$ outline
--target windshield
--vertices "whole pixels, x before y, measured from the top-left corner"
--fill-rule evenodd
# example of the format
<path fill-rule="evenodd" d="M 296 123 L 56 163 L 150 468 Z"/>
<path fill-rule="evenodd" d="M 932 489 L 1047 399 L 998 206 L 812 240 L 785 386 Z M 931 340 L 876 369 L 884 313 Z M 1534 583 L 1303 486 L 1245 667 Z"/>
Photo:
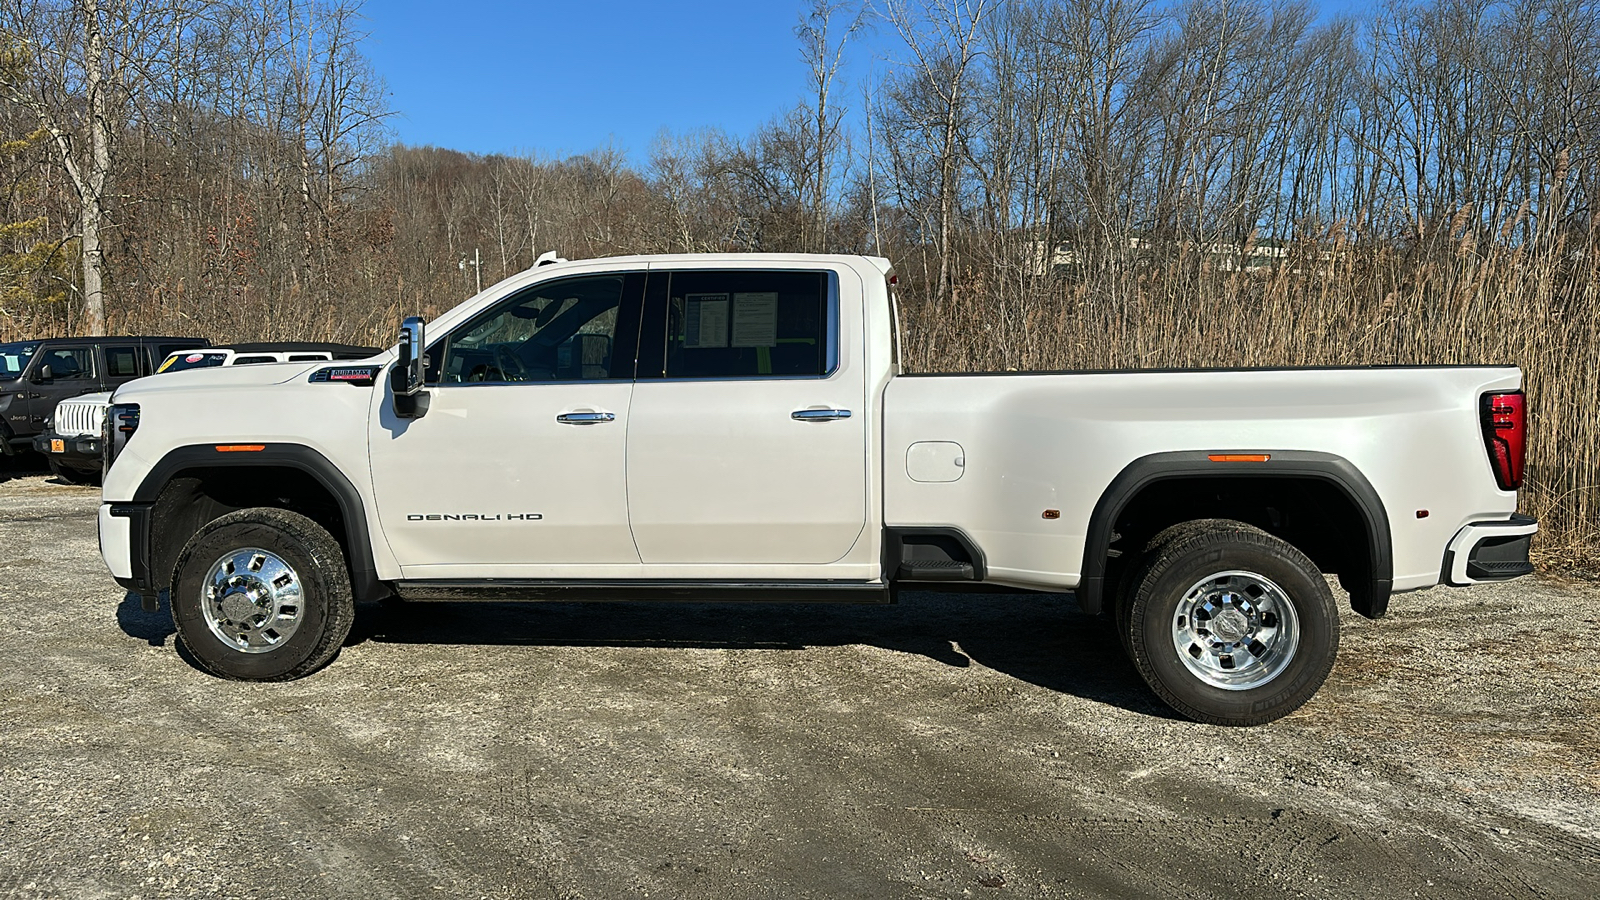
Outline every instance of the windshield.
<path fill-rule="evenodd" d="M 0 344 L 0 380 L 13 380 L 20 375 L 39 346 L 38 342 Z"/>
<path fill-rule="evenodd" d="M 179 371 L 190 369 L 214 367 L 222 366 L 227 359 L 227 354 L 220 352 L 180 352 L 172 353 L 158 368 L 156 372 L 161 373 Z"/>

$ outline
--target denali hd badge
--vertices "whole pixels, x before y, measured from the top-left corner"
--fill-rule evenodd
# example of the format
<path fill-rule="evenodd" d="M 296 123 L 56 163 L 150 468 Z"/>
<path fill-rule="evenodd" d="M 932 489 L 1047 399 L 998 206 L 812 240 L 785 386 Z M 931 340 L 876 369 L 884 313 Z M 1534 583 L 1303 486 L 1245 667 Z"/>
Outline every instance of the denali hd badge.
<path fill-rule="evenodd" d="M 408 514 L 406 518 L 409 522 L 424 521 L 535 521 L 543 519 L 542 513 L 507 513 L 505 514 Z"/>

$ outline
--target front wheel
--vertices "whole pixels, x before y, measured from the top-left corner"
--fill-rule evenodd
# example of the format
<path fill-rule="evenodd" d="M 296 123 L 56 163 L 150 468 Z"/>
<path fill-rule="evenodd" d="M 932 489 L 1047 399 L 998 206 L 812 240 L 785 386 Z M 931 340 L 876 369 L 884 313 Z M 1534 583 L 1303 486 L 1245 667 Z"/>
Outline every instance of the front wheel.
<path fill-rule="evenodd" d="M 1140 582 L 1128 597 L 1123 623 L 1130 658 L 1151 688 L 1175 710 L 1199 722 L 1243 727 L 1269 722 L 1293 712 L 1313 696 L 1331 671 L 1338 647 L 1338 614 L 1332 595 L 1318 568 L 1294 546 L 1245 523 L 1214 519 L 1157 547 L 1142 569 Z"/>
<path fill-rule="evenodd" d="M 227 514 L 203 526 L 184 547 L 177 562 L 171 595 L 174 621 L 179 637 L 201 667 L 218 676 L 237 680 L 274 681 L 297 679 L 325 665 L 338 651 L 353 624 L 354 604 L 342 548 L 324 528 L 303 515 L 276 508 L 250 508 Z"/>

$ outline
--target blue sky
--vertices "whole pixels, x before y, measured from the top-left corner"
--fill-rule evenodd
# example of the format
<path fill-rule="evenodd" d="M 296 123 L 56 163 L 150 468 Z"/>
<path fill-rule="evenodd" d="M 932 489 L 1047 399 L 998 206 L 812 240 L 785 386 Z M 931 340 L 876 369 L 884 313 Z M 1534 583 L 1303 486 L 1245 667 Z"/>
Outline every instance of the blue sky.
<path fill-rule="evenodd" d="M 515 2 L 511 0 L 455 0 L 447 4 L 417 0 L 370 0 L 364 9 L 370 34 L 364 49 L 391 92 L 392 129 L 399 141 L 482 153 L 536 151 L 560 157 L 613 143 L 636 161 L 646 160 L 650 145 L 662 128 L 681 133 L 716 126 L 736 136 L 745 136 L 802 98 L 807 77 L 794 33 L 802 0 L 591 0 L 575 2 Z M 860 81 L 893 40 L 886 25 L 855 44 L 845 104 L 859 107 Z M 1327 0 L 1322 11 L 1364 9 L 1373 0 Z"/>
<path fill-rule="evenodd" d="M 662 127 L 681 132 L 713 125 L 742 136 L 799 99 L 805 76 L 793 31 L 800 5 L 786 0 L 663 2 L 595 0 L 556 3 L 459 0 L 443 4 L 404 0 L 371 0 L 364 9 L 369 31 L 366 52 L 391 91 L 392 127 L 400 141 L 478 152 L 538 150 L 558 155 L 587 151 L 611 141 L 640 159 Z"/>

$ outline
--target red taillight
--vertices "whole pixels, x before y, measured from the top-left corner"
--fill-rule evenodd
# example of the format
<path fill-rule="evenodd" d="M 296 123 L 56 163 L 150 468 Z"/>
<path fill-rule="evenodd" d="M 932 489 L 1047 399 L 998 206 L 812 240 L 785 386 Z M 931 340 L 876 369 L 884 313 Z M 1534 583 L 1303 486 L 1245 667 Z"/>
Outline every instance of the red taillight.
<path fill-rule="evenodd" d="M 1525 397 L 1522 392 L 1485 394 L 1482 400 L 1481 420 L 1486 447 L 1496 479 L 1501 489 L 1509 491 L 1518 489 L 1523 481 L 1526 444 L 1526 414 Z"/>

